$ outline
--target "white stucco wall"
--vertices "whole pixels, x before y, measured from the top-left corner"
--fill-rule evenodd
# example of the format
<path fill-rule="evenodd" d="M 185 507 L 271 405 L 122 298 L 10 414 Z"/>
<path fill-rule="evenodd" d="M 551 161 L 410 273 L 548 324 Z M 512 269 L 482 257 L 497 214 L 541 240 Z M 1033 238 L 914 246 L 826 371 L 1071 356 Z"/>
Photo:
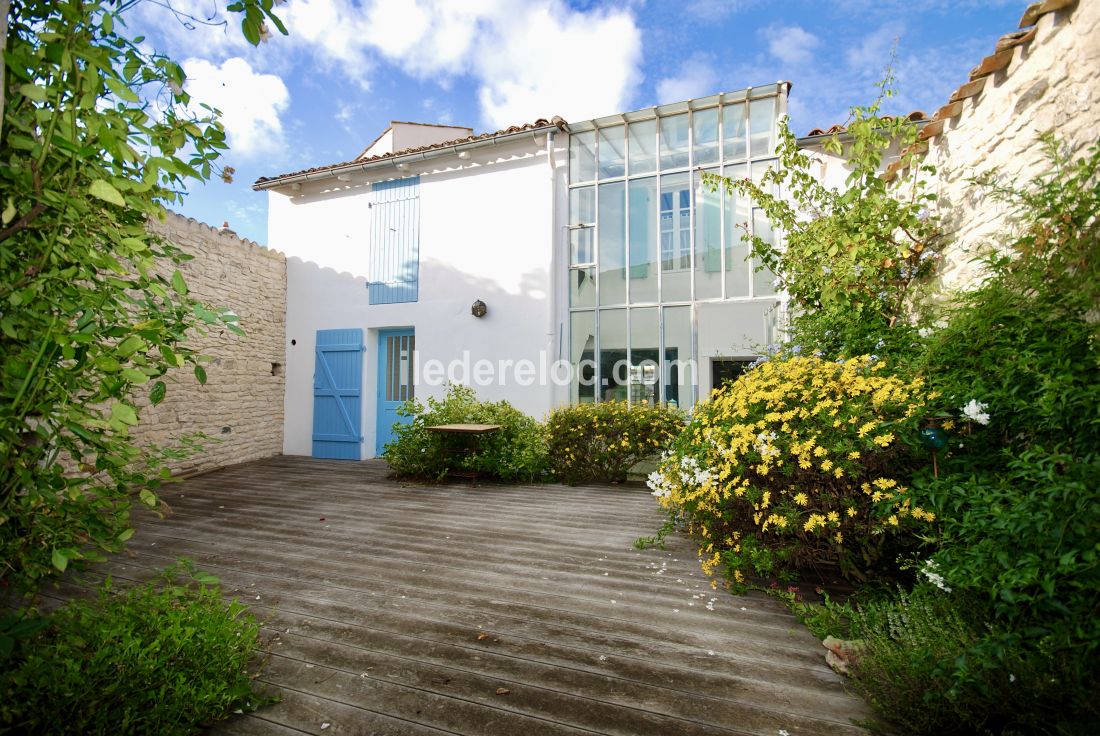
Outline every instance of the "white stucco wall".
<path fill-rule="evenodd" d="M 379 328 L 414 327 L 420 366 L 433 359 L 447 364 L 469 352 L 471 366 L 481 359 L 497 365 L 502 361 L 557 359 L 562 316 L 553 311 L 562 301 L 551 298 L 558 289 L 555 240 L 564 208 L 553 201 L 561 195 L 551 183 L 564 175 L 565 149 L 559 144 L 552 157 L 558 169 L 552 170 L 547 154 L 545 134 L 474 151 L 468 161 L 449 156 L 407 171 L 356 175 L 351 182 L 328 181 L 303 185 L 299 191 L 269 194 L 269 238 L 271 247 L 287 253 L 287 349 L 284 454 L 311 454 L 312 396 L 315 333 L 319 329 L 364 328 L 366 345 L 362 417 L 364 458 L 375 454 L 375 403 Z M 366 285 L 369 250 L 367 220 L 370 181 L 420 175 L 419 301 L 412 303 L 370 306 Z M 490 400 L 506 399 L 528 414 L 541 417 L 559 400 L 554 389 L 537 383 L 524 387 L 512 382 L 477 387 L 480 397 Z M 469 311 L 477 298 L 488 304 L 488 315 L 478 320 Z M 443 394 L 444 387 L 416 386 L 417 398 Z"/>

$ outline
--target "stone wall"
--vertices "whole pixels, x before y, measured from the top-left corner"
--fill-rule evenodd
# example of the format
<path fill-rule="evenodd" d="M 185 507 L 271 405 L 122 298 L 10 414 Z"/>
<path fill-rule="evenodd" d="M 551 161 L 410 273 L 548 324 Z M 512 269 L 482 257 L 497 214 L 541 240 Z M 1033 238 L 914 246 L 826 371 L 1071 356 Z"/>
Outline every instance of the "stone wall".
<path fill-rule="evenodd" d="M 227 307 L 239 316 L 244 338 L 224 330 L 212 329 L 207 335 L 194 335 L 190 345 L 214 359 L 206 364 L 207 382 L 201 386 L 190 369 L 171 372 L 166 380 L 169 389 L 163 402 L 155 407 L 140 397 L 141 421 L 132 434 L 139 443 L 152 442 L 165 446 L 181 435 L 200 431 L 218 440 L 204 443 L 204 451 L 172 464 L 173 471 L 181 476 L 282 453 L 283 430 L 286 292 L 286 258 L 280 253 L 171 212 L 165 221 L 150 223 L 150 230 L 167 238 L 195 258 L 181 267 L 192 296 L 209 305 Z"/>
<path fill-rule="evenodd" d="M 940 279 L 945 290 L 965 288 L 978 276 L 980 264 L 973 262 L 974 256 L 993 248 L 1012 227 L 1010 211 L 968 180 L 974 176 L 996 170 L 1005 180 L 1026 183 L 1049 167 L 1039 135 L 1052 130 L 1066 153 L 1080 157 L 1100 135 L 1100 0 L 1047 0 L 1030 7 L 1021 20 L 1021 30 L 1003 36 L 992 53 L 971 72 L 970 81 L 960 87 L 922 131 L 920 147 L 928 149 L 921 162 L 934 165 L 938 171 L 931 179 L 931 188 L 939 197 L 937 206 L 950 241 Z M 885 174 L 903 183 L 907 174 L 895 163 Z"/>

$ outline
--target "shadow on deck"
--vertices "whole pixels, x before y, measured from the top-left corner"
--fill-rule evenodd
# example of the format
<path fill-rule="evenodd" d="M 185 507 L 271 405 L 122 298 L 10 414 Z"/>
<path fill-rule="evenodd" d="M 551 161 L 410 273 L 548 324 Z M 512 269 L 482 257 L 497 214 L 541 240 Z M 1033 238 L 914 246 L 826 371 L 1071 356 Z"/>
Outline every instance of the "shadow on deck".
<path fill-rule="evenodd" d="M 711 590 L 688 540 L 671 538 L 667 550 L 635 551 L 632 540 L 652 533 L 664 521 L 649 493 L 636 487 L 406 485 L 386 479 L 386 465 L 284 457 L 235 466 L 189 479 L 164 494 L 174 513 L 162 521 L 143 516 L 129 547 L 136 557 L 119 557 L 96 569 L 122 579 L 141 580 L 183 555 L 221 579 L 225 594 L 243 599 L 264 624 L 270 659 L 261 679 L 282 702 L 218 725 L 218 734 L 452 734 L 526 736 L 538 734 L 769 734 L 863 734 L 850 721 L 868 716 L 864 703 L 845 693 L 841 679 L 825 666 L 821 645 L 782 605 L 761 595 L 737 596 Z"/>

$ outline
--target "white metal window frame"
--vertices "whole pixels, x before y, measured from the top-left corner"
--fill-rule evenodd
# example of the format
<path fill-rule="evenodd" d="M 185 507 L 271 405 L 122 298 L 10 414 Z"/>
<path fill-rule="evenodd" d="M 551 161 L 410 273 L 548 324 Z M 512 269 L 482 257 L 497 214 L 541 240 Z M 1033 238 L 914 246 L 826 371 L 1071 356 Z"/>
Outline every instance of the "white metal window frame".
<path fill-rule="evenodd" d="M 664 361 L 666 353 L 664 307 L 691 306 L 691 357 L 698 366 L 698 325 L 696 304 L 710 302 L 757 302 L 783 299 L 780 293 L 756 295 L 755 271 L 749 262 L 749 296 L 727 296 L 725 224 L 726 206 L 719 207 L 719 227 L 723 239 L 720 251 L 721 296 L 697 300 L 695 293 L 695 239 L 697 204 L 694 182 L 696 173 L 717 168 L 724 174 L 727 167 L 746 166 L 746 176 L 753 178 L 756 166 L 768 167 L 778 161 L 773 152 L 754 158 L 752 154 L 753 130 L 750 124 L 750 103 L 772 98 L 775 106 L 772 118 L 777 131 L 779 117 L 786 115 L 786 83 L 781 83 L 630 112 L 570 125 L 568 188 L 570 195 L 574 189 L 591 186 L 594 193 L 594 224 L 570 225 L 566 228 L 566 248 L 571 250 L 570 231 L 578 227 L 595 228 L 592 247 L 593 262 L 573 265 L 568 257 L 570 278 L 574 270 L 586 269 L 596 273 L 594 303 L 591 307 L 569 304 L 568 313 L 592 312 L 594 316 L 595 401 L 599 402 L 602 383 L 601 364 L 600 312 L 609 309 L 626 309 L 627 362 L 633 366 L 631 351 L 631 311 L 635 308 L 658 307 L 658 354 L 661 360 L 659 387 L 660 402 L 665 403 Z M 631 279 L 626 279 L 624 303 L 601 305 L 600 288 L 599 184 L 624 181 L 624 203 L 626 266 L 629 270 L 630 223 L 629 210 L 629 181 L 655 177 L 659 201 L 655 214 L 655 231 L 658 237 L 656 301 L 636 302 L 631 300 Z M 660 176 L 675 173 L 688 173 L 690 193 L 690 299 L 663 301 L 662 264 L 660 248 Z M 688 166 L 665 169 L 661 167 L 660 118 L 687 114 Z M 653 149 L 656 166 L 654 170 L 635 174 L 631 173 L 629 124 L 656 118 Z M 717 135 L 718 161 L 695 165 L 694 113 L 715 108 L 719 110 Z M 623 125 L 623 147 L 624 175 L 602 178 L 599 174 L 599 130 Z M 572 136 L 589 132 L 593 134 L 593 179 L 572 181 Z M 740 103 L 744 127 L 745 153 L 743 158 L 725 159 L 725 129 L 727 109 Z M 699 376 L 695 375 L 692 387 L 692 406 L 699 400 Z M 753 206 L 748 213 L 749 234 L 753 236 L 754 211 L 760 208 Z M 773 228 L 773 236 L 781 247 L 781 233 Z M 571 331 L 572 321 L 570 317 L 567 332 Z M 567 289 L 566 299 L 572 298 Z"/>

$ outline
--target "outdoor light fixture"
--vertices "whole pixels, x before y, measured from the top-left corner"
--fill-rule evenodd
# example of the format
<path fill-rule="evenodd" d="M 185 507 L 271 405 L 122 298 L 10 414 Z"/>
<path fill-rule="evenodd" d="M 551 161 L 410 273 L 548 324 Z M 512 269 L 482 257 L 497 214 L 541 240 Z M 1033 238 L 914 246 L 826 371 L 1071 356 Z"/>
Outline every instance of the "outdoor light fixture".
<path fill-rule="evenodd" d="M 477 300 L 472 304 L 471 311 L 472 315 L 478 318 L 484 317 L 487 313 L 487 306 L 482 300 Z"/>
<path fill-rule="evenodd" d="M 458 153 L 458 157 L 463 160 L 467 160 L 470 159 L 471 155 L 469 151 L 462 151 Z"/>

